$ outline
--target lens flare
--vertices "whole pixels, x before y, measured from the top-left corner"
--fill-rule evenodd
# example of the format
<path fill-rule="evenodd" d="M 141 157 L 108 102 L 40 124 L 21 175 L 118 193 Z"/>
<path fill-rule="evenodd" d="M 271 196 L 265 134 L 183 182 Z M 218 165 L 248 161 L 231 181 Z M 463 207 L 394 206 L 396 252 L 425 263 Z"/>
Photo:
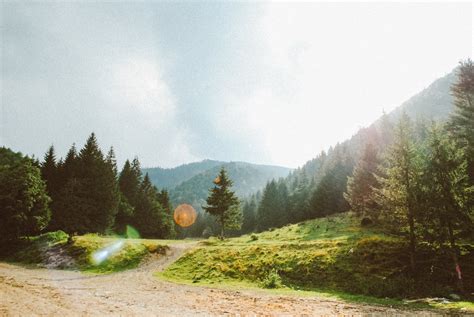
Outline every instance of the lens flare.
<path fill-rule="evenodd" d="M 188 227 L 192 225 L 195 221 L 197 217 L 197 214 L 195 210 L 191 205 L 187 204 L 181 204 L 175 209 L 174 214 L 174 220 L 179 226 L 184 227 Z"/>
<path fill-rule="evenodd" d="M 91 258 L 93 264 L 95 265 L 99 265 L 104 261 L 114 254 L 118 252 L 124 246 L 124 242 L 123 240 L 119 240 L 108 246 L 104 248 L 98 250 L 92 253 Z"/>

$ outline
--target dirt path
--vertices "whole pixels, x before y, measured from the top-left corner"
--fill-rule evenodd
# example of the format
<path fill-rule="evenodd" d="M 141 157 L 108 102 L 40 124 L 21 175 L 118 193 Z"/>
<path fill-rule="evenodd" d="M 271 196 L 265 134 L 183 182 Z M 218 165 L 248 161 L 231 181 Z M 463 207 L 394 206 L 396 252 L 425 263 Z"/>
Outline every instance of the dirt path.
<path fill-rule="evenodd" d="M 30 269 L 0 262 L 0 316 L 60 315 L 64 316 L 77 315 L 85 316 L 122 315 L 146 315 L 173 316 L 238 314 L 265 315 L 337 315 L 388 314 L 405 315 L 410 313 L 390 308 L 346 303 L 342 301 L 318 298 L 271 295 L 253 291 L 233 291 L 174 284 L 156 279 L 152 274 L 163 269 L 178 258 L 194 244 L 173 244 L 167 255 L 160 258 L 151 259 L 136 269 L 108 275 L 88 275 L 78 272 L 44 269 Z M 433 312 L 417 312 L 429 314 Z"/>

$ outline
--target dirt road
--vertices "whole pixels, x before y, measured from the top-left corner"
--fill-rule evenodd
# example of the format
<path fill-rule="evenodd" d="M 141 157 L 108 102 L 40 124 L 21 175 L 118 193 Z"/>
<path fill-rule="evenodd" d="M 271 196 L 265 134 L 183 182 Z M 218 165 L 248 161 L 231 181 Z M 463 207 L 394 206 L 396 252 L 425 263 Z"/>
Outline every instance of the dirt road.
<path fill-rule="evenodd" d="M 108 275 L 87 275 L 79 272 L 45 269 L 30 269 L 0 262 L 0 316 L 59 315 L 63 316 L 88 315 L 100 316 L 107 315 L 137 315 L 146 316 L 150 315 L 169 316 L 249 314 L 254 315 L 317 315 L 408 314 L 432 314 L 432 312 L 408 312 L 385 307 L 351 304 L 331 299 L 271 295 L 253 291 L 232 291 L 175 284 L 159 280 L 152 276 L 154 272 L 162 270 L 186 251 L 193 244 L 177 244 L 172 246 L 167 255 L 160 258 L 151 259 L 136 269 Z"/>

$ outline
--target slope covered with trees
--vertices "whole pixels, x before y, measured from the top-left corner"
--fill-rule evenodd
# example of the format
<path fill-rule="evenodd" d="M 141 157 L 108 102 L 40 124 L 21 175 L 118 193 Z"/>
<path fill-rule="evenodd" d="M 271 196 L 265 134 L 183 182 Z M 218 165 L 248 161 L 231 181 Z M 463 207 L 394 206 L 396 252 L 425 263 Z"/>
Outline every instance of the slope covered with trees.
<path fill-rule="evenodd" d="M 287 210 L 285 217 L 287 221 L 279 224 L 292 223 L 349 210 L 348 197 L 344 197 L 349 180 L 349 188 L 353 187 L 351 178 L 370 178 L 370 175 L 363 175 L 362 166 L 358 170 L 359 175 L 352 175 L 355 167 L 361 164 L 372 164 L 372 169 L 376 167 L 373 162 L 360 163 L 360 158 L 367 154 L 367 147 L 371 147 L 372 159 L 379 163 L 383 152 L 391 145 L 395 137 L 395 126 L 404 113 L 414 120 L 413 127 L 414 138 L 418 139 L 426 137 L 427 131 L 426 127 L 429 120 L 446 121 L 453 109 L 453 98 L 451 94 L 451 87 L 457 78 L 456 71 L 454 71 L 435 81 L 428 87 L 405 102 L 399 107 L 387 114 L 384 113 L 381 117 L 368 127 L 360 129 L 353 137 L 324 151 L 301 167 L 291 172 L 289 176 L 279 182 L 284 183 L 288 191 Z M 263 229 L 273 227 L 272 223 L 259 223 L 255 227 Z M 260 201 L 257 209 L 262 210 L 273 209 Z M 272 186 L 269 182 L 262 193 L 262 198 Z M 250 199 L 256 200 L 255 196 Z"/>
<path fill-rule="evenodd" d="M 287 176 L 291 169 L 277 166 L 259 165 L 242 162 L 232 162 L 222 164 L 197 175 L 179 185 L 170 191 L 171 199 L 174 204 L 185 203 L 191 204 L 198 210 L 202 210 L 201 207 L 205 202 L 209 189 L 215 177 L 219 172 L 221 168 L 225 168 L 229 176 L 233 181 L 233 189 L 239 197 L 244 197 L 253 193 L 263 188 L 268 180 Z"/>
<path fill-rule="evenodd" d="M 206 203 L 206 199 L 210 189 L 216 176 L 220 171 L 224 167 L 233 183 L 232 189 L 238 198 L 243 199 L 260 190 L 265 186 L 266 182 L 274 178 L 279 178 L 287 176 L 291 170 L 284 167 L 264 165 L 259 165 L 241 162 L 230 162 L 215 167 L 207 171 L 197 175 L 179 185 L 170 191 L 170 195 L 171 201 L 175 206 L 182 203 L 187 203 L 192 205 L 198 212 L 198 217 L 195 224 L 190 228 L 178 230 L 179 236 L 183 237 L 190 236 L 198 237 L 212 235 L 217 235 L 220 233 L 219 224 L 211 217 L 203 212 L 203 207 Z M 251 223 L 247 220 L 244 227 L 253 228 L 256 223 Z M 235 230 L 230 233 L 234 235 L 248 231 Z M 246 207 L 241 204 L 241 208 Z"/>
<path fill-rule="evenodd" d="M 207 159 L 199 162 L 195 162 L 181 165 L 173 168 L 165 168 L 157 167 L 147 168 L 143 168 L 142 171 L 144 174 L 148 173 L 151 181 L 154 185 L 160 188 L 165 188 L 169 190 L 174 188 L 180 184 L 188 180 L 194 176 L 205 172 L 211 169 L 225 164 L 225 162 Z"/>

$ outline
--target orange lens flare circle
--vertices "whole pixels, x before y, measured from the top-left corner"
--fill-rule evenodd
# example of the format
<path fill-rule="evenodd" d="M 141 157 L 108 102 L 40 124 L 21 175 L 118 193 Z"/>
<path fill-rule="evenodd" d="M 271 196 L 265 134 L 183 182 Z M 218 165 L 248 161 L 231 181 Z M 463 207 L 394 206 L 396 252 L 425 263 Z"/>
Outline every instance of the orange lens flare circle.
<path fill-rule="evenodd" d="M 187 204 L 180 204 L 174 211 L 174 220 L 179 226 L 184 227 L 188 227 L 192 225 L 196 220 L 197 216 L 197 214 L 195 210 L 191 205 Z"/>

